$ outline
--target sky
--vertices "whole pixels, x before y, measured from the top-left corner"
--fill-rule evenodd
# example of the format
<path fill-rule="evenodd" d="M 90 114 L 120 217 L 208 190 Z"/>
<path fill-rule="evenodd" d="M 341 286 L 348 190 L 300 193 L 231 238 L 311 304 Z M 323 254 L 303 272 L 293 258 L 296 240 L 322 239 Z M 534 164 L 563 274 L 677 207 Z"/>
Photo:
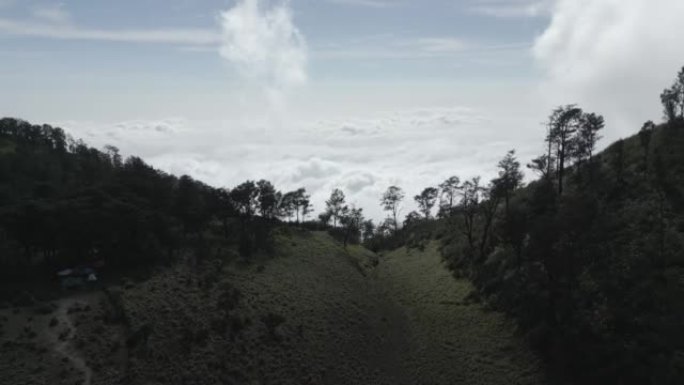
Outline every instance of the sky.
<path fill-rule="evenodd" d="M 63 127 L 69 134 L 97 147 L 116 145 L 124 155 L 138 155 L 157 168 L 179 175 L 188 174 L 216 187 L 232 187 L 248 179 L 269 179 L 284 191 L 304 187 L 312 196 L 315 211 L 320 212 L 330 191 L 338 186 L 346 193 L 348 202 L 364 208 L 366 215 L 379 221 L 384 215 L 378 203 L 382 193 L 389 185 L 399 185 L 406 193 L 403 215 L 415 208 L 411 198 L 427 186 L 435 186 L 450 176 L 492 178 L 498 160 L 514 148 L 523 164 L 543 151 L 544 122 L 555 105 L 577 103 L 586 110 L 603 114 L 607 122 L 602 145 L 637 132 L 645 120 L 661 121 L 660 94 L 684 64 L 684 34 L 679 32 L 684 0 L 120 0 L 115 2 L 98 0 L 0 0 L 0 114 Z"/>

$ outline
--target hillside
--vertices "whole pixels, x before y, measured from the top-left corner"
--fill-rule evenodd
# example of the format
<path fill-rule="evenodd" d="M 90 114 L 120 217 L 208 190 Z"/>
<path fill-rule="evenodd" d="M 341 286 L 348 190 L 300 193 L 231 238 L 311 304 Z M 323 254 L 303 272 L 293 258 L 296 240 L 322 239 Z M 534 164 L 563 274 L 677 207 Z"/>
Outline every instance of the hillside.
<path fill-rule="evenodd" d="M 517 190 L 510 196 L 510 206 L 491 197 L 475 206 L 460 208 L 457 215 L 443 221 L 441 250 L 453 269 L 471 280 L 486 303 L 516 319 L 532 344 L 561 376 L 581 383 L 660 384 L 678 384 L 684 377 L 684 337 L 681 327 L 684 321 L 684 183 L 684 120 L 676 119 L 659 127 L 648 122 L 639 134 L 614 143 L 592 158 L 568 166 L 565 177 L 560 178 L 551 165 L 549 175 L 541 167 L 542 178 Z M 470 245 L 463 222 L 472 217 L 474 246 Z M 561 193 L 558 188 L 561 178 L 565 186 Z"/>
<path fill-rule="evenodd" d="M 471 289 L 467 282 L 454 280 L 442 263 L 434 243 L 423 252 L 402 249 L 379 256 L 354 245 L 346 251 L 326 233 L 281 229 L 276 236 L 277 256 L 248 265 L 238 261 L 214 261 L 194 268 L 183 263 L 159 271 L 147 279 L 107 289 L 108 296 L 99 291 L 64 297 L 45 304 L 2 310 L 3 328 L 0 345 L 2 384 L 32 383 L 135 384 L 357 384 L 542 384 L 539 364 L 514 334 L 514 327 L 500 315 L 465 300 Z"/>

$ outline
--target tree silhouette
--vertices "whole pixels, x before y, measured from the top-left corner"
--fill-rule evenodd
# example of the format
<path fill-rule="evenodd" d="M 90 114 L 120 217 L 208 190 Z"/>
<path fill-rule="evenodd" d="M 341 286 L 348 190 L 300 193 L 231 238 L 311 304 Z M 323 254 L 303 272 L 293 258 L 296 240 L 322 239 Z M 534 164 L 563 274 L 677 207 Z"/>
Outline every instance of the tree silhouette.
<path fill-rule="evenodd" d="M 277 213 L 278 203 L 281 198 L 272 183 L 266 180 L 261 180 L 257 183 L 259 211 L 262 217 L 270 219 L 275 218 Z"/>
<path fill-rule="evenodd" d="M 542 179 L 546 180 L 550 180 L 553 171 L 554 171 L 553 167 L 554 161 L 552 157 L 545 154 L 533 159 L 526 167 L 530 169 L 539 174 Z"/>
<path fill-rule="evenodd" d="M 345 201 L 345 196 L 343 192 L 339 189 L 334 189 L 331 194 L 330 198 L 326 202 L 326 206 L 327 210 L 330 214 L 333 220 L 333 227 L 337 227 L 337 224 L 340 218 L 340 215 L 343 209 Z"/>
<path fill-rule="evenodd" d="M 510 150 L 498 164 L 499 171 L 498 174 L 498 178 L 493 182 L 495 186 L 492 188 L 497 188 L 503 196 L 505 201 L 505 207 L 507 218 L 509 211 L 509 203 L 512 193 L 521 186 L 524 176 L 520 168 L 520 164 L 515 155 L 515 150 Z"/>
<path fill-rule="evenodd" d="M 404 228 L 408 228 L 415 224 L 421 223 L 422 215 L 416 211 L 412 211 L 408 214 L 407 214 L 403 222 L 403 224 Z"/>
<path fill-rule="evenodd" d="M 375 233 L 376 228 L 374 222 L 371 219 L 363 221 L 362 226 L 362 235 L 364 242 L 368 241 L 372 239 Z"/>
<path fill-rule="evenodd" d="M 461 191 L 461 199 L 460 203 L 462 211 L 463 221 L 463 229 L 462 231 L 468 242 L 469 250 L 472 254 L 475 250 L 475 227 L 480 201 L 480 197 L 482 190 L 480 183 L 480 177 L 474 177 L 474 178 L 463 183 Z"/>
<path fill-rule="evenodd" d="M 591 163 L 593 157 L 593 153 L 595 149 L 596 144 L 602 137 L 598 134 L 605 126 L 605 122 L 603 116 L 592 113 L 584 114 L 580 117 L 580 126 L 577 138 L 577 145 L 576 147 L 578 160 L 588 159 Z"/>
<path fill-rule="evenodd" d="M 460 186 L 460 179 L 456 176 L 452 176 L 439 185 L 440 193 L 440 216 L 445 217 L 450 216 L 457 203 Z"/>
<path fill-rule="evenodd" d="M 556 108 L 549 119 L 550 129 L 547 140 L 554 149 L 557 163 L 557 177 L 558 191 L 559 195 L 563 195 L 563 185 L 565 174 L 565 166 L 569 156 L 573 153 L 576 142 L 573 137 L 579 128 L 582 115 L 582 110 L 575 105 L 567 105 Z"/>
<path fill-rule="evenodd" d="M 419 210 L 423 215 L 426 220 L 430 218 L 431 214 L 431 211 L 435 204 L 439 193 L 438 189 L 433 187 L 427 187 L 420 194 L 415 196 L 414 199 L 417 203 L 419 207 Z"/>
<path fill-rule="evenodd" d="M 297 202 L 297 191 L 291 191 L 285 193 L 280 201 L 278 210 L 281 217 L 285 218 L 289 221 L 295 215 L 295 211 L 298 211 Z"/>
<path fill-rule="evenodd" d="M 391 216 L 393 223 L 395 233 L 398 229 L 397 215 L 399 211 L 401 202 L 405 196 L 405 195 L 402 189 L 396 186 L 390 186 L 387 190 L 383 195 L 381 199 L 381 204 L 384 210 L 389 212 Z"/>
<path fill-rule="evenodd" d="M 644 170 L 647 171 L 648 169 L 648 157 L 650 149 L 650 145 L 653 132 L 656 128 L 655 124 L 651 121 L 645 122 L 640 131 L 639 134 L 640 143 L 644 153 Z"/>
<path fill-rule="evenodd" d="M 352 240 L 356 240 L 360 237 L 361 226 L 364 220 L 361 208 L 355 208 L 353 207 L 349 208 L 346 206 L 341 210 L 340 221 L 344 228 L 344 237 L 343 244 L 345 248 Z"/>
<path fill-rule="evenodd" d="M 230 190 L 230 197 L 241 216 L 250 219 L 256 212 L 259 206 L 258 196 L 259 198 L 259 190 L 254 181 L 247 181 Z"/>

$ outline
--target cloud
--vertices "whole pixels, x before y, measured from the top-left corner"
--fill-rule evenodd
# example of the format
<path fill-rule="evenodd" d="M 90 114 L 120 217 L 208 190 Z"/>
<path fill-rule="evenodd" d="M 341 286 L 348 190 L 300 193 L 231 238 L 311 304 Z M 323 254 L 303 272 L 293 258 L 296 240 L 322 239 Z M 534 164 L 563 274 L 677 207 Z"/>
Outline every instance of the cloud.
<path fill-rule="evenodd" d="M 477 0 L 470 8 L 473 12 L 484 15 L 499 18 L 538 17 L 548 15 L 553 4 L 553 0 Z"/>
<path fill-rule="evenodd" d="M 385 8 L 399 5 L 403 2 L 400 0 L 327 0 L 328 2 L 333 3 L 345 5 L 361 6 L 375 8 Z"/>
<path fill-rule="evenodd" d="M 365 188 L 373 186 L 376 183 L 377 179 L 374 175 L 368 172 L 363 172 L 361 173 L 355 173 L 346 176 L 345 190 L 353 194 L 357 194 L 358 193 Z"/>
<path fill-rule="evenodd" d="M 294 175 L 292 175 L 292 181 L 296 184 L 308 179 L 321 179 L 330 178 L 340 173 L 339 169 L 334 163 L 316 158 L 312 158 L 312 159 L 304 161 L 301 165 L 296 168 Z"/>
<path fill-rule="evenodd" d="M 84 28 L 74 23 L 70 14 L 66 9 L 63 2 L 54 4 L 38 4 L 29 8 L 30 17 L 20 20 L 5 18 L 0 18 L 0 33 L 21 37 L 29 37 L 62 40 L 77 40 L 132 43 L 153 43 L 186 45 L 186 49 L 197 48 L 201 46 L 218 45 L 222 38 L 217 30 L 205 29 L 113 29 L 109 30 L 93 28 Z M 8 0 L 0 0 L 0 8 L 11 6 L 15 2 Z"/>
<path fill-rule="evenodd" d="M 240 0 L 235 6 L 221 14 L 222 38 L 220 52 L 221 56 L 234 65 L 248 79 L 259 82 L 270 90 L 281 90 L 305 83 L 307 79 L 307 48 L 304 37 L 294 23 L 288 1 L 279 1 L 272 5 L 266 5 L 260 0 Z"/>
<path fill-rule="evenodd" d="M 467 40 L 459 37 L 449 36 L 418 37 L 408 39 L 389 36 L 383 36 L 379 38 L 357 41 L 351 41 L 330 46 L 314 48 L 313 53 L 318 59 L 369 59 L 392 60 L 405 60 L 451 58 L 460 58 L 465 57 L 470 58 L 485 57 L 492 54 L 518 51 L 527 55 L 532 45 L 531 42 L 500 44 L 485 43 Z"/>
<path fill-rule="evenodd" d="M 45 13 L 42 17 L 52 17 L 52 23 L 46 23 L 40 20 L 31 20 L 17 21 L 6 19 L 0 19 L 0 32 L 14 36 L 43 38 L 48 39 L 102 41 L 136 43 L 153 43 L 199 45 L 219 44 L 220 40 L 219 34 L 211 30 L 205 29 L 164 29 L 146 30 L 142 29 L 110 30 L 93 29 L 83 28 L 67 23 L 53 23 L 59 17 L 55 14 L 51 16 Z"/>
<path fill-rule="evenodd" d="M 69 23 L 71 18 L 69 13 L 65 9 L 63 3 L 59 3 L 55 4 L 43 4 L 34 6 L 31 10 L 33 17 L 37 19 L 48 23 L 57 24 L 65 24 Z"/>
<path fill-rule="evenodd" d="M 681 0 L 662 0 L 655 3 L 651 0 L 559 0 L 554 9 L 550 24 L 536 42 L 533 49 L 534 57 L 546 76 L 544 89 L 551 100 L 558 104 L 576 102 L 587 108 L 596 110 L 605 115 L 612 138 L 618 135 L 633 132 L 647 119 L 657 119 L 661 116 L 658 96 L 664 87 L 669 86 L 677 71 L 684 63 L 684 34 L 680 33 L 684 4 Z"/>
<path fill-rule="evenodd" d="M 466 178 L 485 172 L 483 177 L 492 176 L 497 161 L 510 147 L 509 138 L 521 136 L 517 131 L 502 132 L 501 128 L 510 125 L 483 118 L 479 112 L 470 108 L 446 106 L 395 110 L 337 119 L 294 121 L 281 128 L 263 130 L 257 124 L 235 120 L 219 121 L 189 121 L 184 119 L 140 120 L 106 124 L 82 122 L 64 122 L 60 125 L 72 135 L 100 148 L 108 144 L 118 146 L 124 155 L 137 155 L 159 168 L 177 175 L 188 174 L 216 187 L 231 187 L 248 179 L 270 179 L 280 190 L 289 191 L 304 186 L 311 195 L 316 209 L 321 210 L 332 189 L 342 187 L 350 202 L 362 207 L 366 215 L 377 220 L 384 216 L 378 202 L 380 195 L 390 184 L 397 184 L 405 189 L 408 197 L 418 194 L 424 187 L 437 184 L 453 174 Z M 414 207 L 410 198 L 406 203 L 407 209 Z M 500 141 L 492 142 L 491 137 L 496 133 Z M 521 158 L 528 153 L 519 147 Z M 354 127 L 354 135 L 344 128 Z"/>
<path fill-rule="evenodd" d="M 434 54 L 444 54 L 461 52 L 468 46 L 462 39 L 450 37 L 438 37 L 436 38 L 420 38 L 401 41 L 395 44 L 400 47 L 406 47 L 423 53 Z"/>

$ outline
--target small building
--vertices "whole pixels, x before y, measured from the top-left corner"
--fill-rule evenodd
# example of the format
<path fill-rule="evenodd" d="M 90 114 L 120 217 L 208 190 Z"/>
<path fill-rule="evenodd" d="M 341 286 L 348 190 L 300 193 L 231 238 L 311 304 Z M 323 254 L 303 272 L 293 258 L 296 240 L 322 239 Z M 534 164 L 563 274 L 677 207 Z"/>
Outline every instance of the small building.
<path fill-rule="evenodd" d="M 97 282 L 97 276 L 94 269 L 86 267 L 82 267 L 80 268 L 75 268 L 65 269 L 58 272 L 57 275 L 60 281 L 60 284 L 63 289 L 78 288 Z"/>

